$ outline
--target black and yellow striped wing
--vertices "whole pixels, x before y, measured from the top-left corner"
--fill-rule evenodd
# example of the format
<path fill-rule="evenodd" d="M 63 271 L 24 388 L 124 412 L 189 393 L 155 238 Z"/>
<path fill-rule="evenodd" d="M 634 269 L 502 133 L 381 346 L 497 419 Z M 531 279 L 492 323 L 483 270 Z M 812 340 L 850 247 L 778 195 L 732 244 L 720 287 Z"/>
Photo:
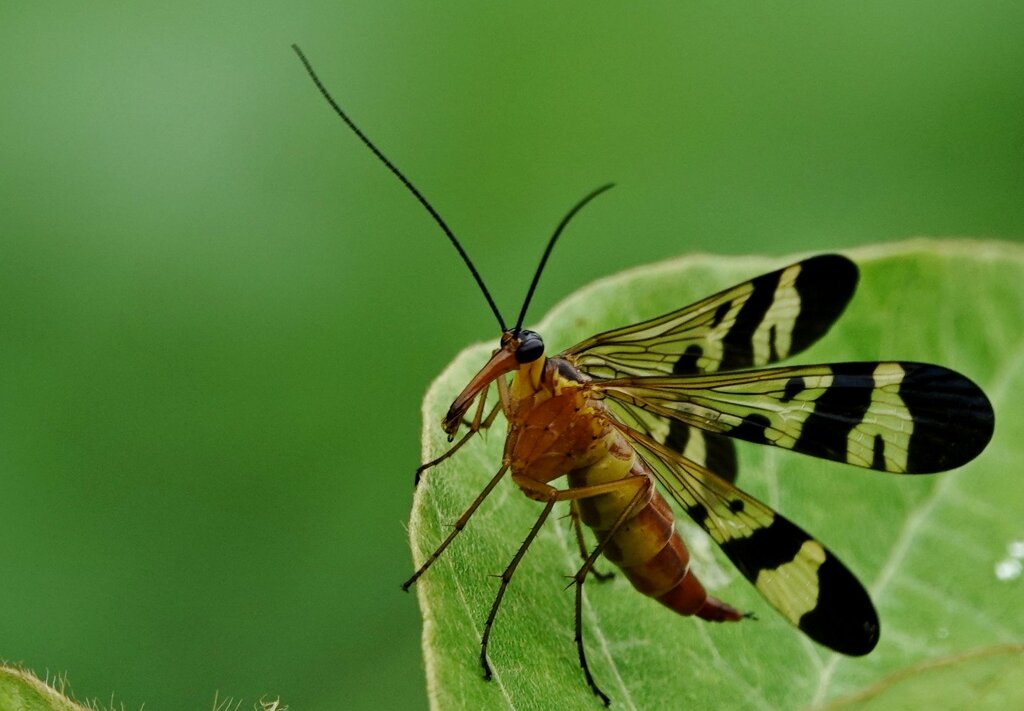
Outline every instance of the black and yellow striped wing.
<path fill-rule="evenodd" d="M 691 375 L 765 365 L 804 350 L 825 333 L 847 305 L 857 284 L 857 268 L 849 259 L 838 255 L 819 255 L 722 291 L 697 303 L 653 319 L 593 336 L 561 354 L 589 375 L 600 378 L 666 375 Z M 737 457 L 731 439 L 675 419 L 666 423 L 651 412 L 647 416 L 615 410 L 623 421 L 732 482 L 737 478 Z"/>
<path fill-rule="evenodd" d="M 686 424 L 676 419 L 671 420 L 621 401 L 609 398 L 606 403 L 610 411 L 620 423 L 640 432 L 700 466 L 709 469 L 721 478 L 734 483 L 738 476 L 738 461 L 734 441 L 727 436 Z"/>
<path fill-rule="evenodd" d="M 956 468 L 976 457 L 992 437 L 995 417 L 990 402 L 980 388 L 965 376 L 940 366 L 909 362 L 870 362 L 788 367 L 685 377 L 627 378 L 593 382 L 594 390 L 630 407 L 714 433 L 791 450 L 867 468 L 896 473 L 931 473 Z"/>
<path fill-rule="evenodd" d="M 649 320 L 596 335 L 559 354 L 589 375 L 600 378 L 703 374 L 762 366 L 778 361 L 804 350 L 824 334 L 844 310 L 856 287 L 858 273 L 856 265 L 845 257 L 833 254 L 816 256 L 732 287 L 692 305 Z"/>
<path fill-rule="evenodd" d="M 737 470 L 731 437 L 892 473 L 929 473 L 955 468 L 978 456 L 993 435 L 994 415 L 990 402 L 978 386 L 964 376 L 941 366 L 910 362 L 847 363 L 766 369 L 762 367 L 804 350 L 827 331 L 851 299 L 857 280 L 857 268 L 843 256 L 826 255 L 811 258 L 739 285 L 676 312 L 592 337 L 561 355 L 593 379 L 587 386 L 607 403 L 612 423 L 628 438 L 668 494 L 704 529 L 774 608 L 814 640 L 844 654 L 864 655 L 876 645 L 879 631 L 878 617 L 863 586 L 820 542 L 731 483 Z"/>
<path fill-rule="evenodd" d="M 779 613 L 815 641 L 841 653 L 857 656 L 866 654 L 874 648 L 879 638 L 879 620 L 867 592 L 856 578 L 824 545 L 764 504 L 718 477 L 714 473 L 679 455 L 642 433 L 617 422 L 619 428 L 649 466 L 663 488 L 701 528 L 707 532 L 737 568 Z"/>

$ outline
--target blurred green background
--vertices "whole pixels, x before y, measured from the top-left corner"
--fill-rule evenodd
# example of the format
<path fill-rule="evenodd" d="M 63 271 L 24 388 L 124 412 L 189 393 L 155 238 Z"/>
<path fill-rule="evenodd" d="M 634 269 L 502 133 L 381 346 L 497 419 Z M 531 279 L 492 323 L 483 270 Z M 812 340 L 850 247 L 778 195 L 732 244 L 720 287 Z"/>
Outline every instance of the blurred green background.
<path fill-rule="evenodd" d="M 1024 237 L 1024 5 L 1014 2 L 714 3 L 373 2 L 2 4 L 0 20 L 0 655 L 44 673 L 66 672 L 76 694 L 154 710 L 212 708 L 214 692 L 247 700 L 279 695 L 294 709 L 425 707 L 416 599 L 397 588 L 412 569 L 404 529 L 420 447 L 420 400 L 430 380 L 464 345 L 499 333 L 465 269 L 425 213 L 330 113 L 287 46 L 298 41 L 356 120 L 424 191 L 462 239 L 511 320 L 544 241 L 567 207 L 607 179 L 619 185 L 580 216 L 556 253 L 534 303 L 533 319 L 577 286 L 623 268 L 693 251 L 775 253 L 832 249 L 917 235 Z"/>

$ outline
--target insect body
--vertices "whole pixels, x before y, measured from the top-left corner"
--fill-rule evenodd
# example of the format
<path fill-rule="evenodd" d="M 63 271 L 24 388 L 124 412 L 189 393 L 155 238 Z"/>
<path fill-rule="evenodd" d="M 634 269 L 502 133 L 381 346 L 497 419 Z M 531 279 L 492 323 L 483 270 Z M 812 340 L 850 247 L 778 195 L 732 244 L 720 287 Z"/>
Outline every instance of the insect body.
<path fill-rule="evenodd" d="M 499 323 L 503 335 L 491 358 L 453 402 L 441 425 L 452 441 L 471 411 L 468 430 L 446 453 L 419 468 L 417 475 L 449 458 L 502 411 L 509 431 L 498 471 L 459 519 L 450 534 L 402 587 L 409 588 L 453 541 L 489 493 L 507 474 L 528 497 L 544 503 L 539 517 L 504 572 L 483 630 L 480 659 L 486 678 L 490 678 L 487 648 L 494 620 L 516 568 L 557 502 L 569 501 L 584 561 L 575 575 L 577 651 L 588 685 L 607 705 L 609 701 L 589 672 L 582 635 L 581 604 L 583 586 L 600 554 L 618 566 L 633 586 L 676 612 L 718 622 L 733 622 L 752 616 L 708 595 L 689 567 L 689 554 L 673 523 L 673 510 L 655 487 L 659 487 L 715 541 L 746 578 L 779 613 L 815 641 L 845 655 L 870 653 L 879 639 L 879 620 L 869 597 L 854 575 L 821 543 L 734 485 L 736 462 L 731 440 L 740 439 L 895 474 L 931 473 L 958 467 L 980 454 L 992 436 L 995 415 L 985 395 L 969 378 L 937 365 L 894 361 L 765 368 L 810 346 L 831 327 L 855 292 L 857 267 L 842 255 L 816 256 L 722 291 L 697 303 L 647 321 L 599 334 L 549 358 L 540 335 L 521 326 L 547 257 L 571 217 L 608 185 L 583 198 L 563 219 L 549 241 L 514 326 L 507 327 L 489 292 L 453 233 L 412 184 L 376 148 L 333 101 L 299 52 L 314 82 L 342 118 L 430 212 L 465 261 Z M 592 527 L 598 544 L 587 552 L 578 521 Z M 498 405 L 484 416 L 489 386 L 498 390 Z"/>
<path fill-rule="evenodd" d="M 596 532 L 605 556 L 618 565 L 636 588 L 679 613 L 717 621 L 742 619 L 743 613 L 707 595 L 688 564 L 688 551 L 674 528 L 672 510 L 655 488 L 655 474 L 630 441 L 631 434 L 607 407 L 596 384 L 567 359 L 542 357 L 517 367 L 510 391 L 507 417 L 509 425 L 505 454 L 513 479 L 529 497 L 543 501 L 564 498 L 576 501 L 582 520 Z M 560 492 L 549 487 L 549 482 L 567 474 L 569 489 Z M 527 331 L 525 336 L 533 341 L 536 335 Z"/>
<path fill-rule="evenodd" d="M 866 591 L 849 570 L 817 540 L 734 485 L 730 437 L 772 445 L 872 469 L 903 474 L 929 473 L 957 467 L 979 454 L 992 436 L 994 416 L 985 394 L 966 377 L 937 365 L 907 362 L 850 363 L 774 368 L 761 367 L 804 349 L 825 333 L 853 295 L 858 270 L 846 257 L 823 254 L 723 291 L 698 303 L 645 322 L 600 334 L 545 360 L 539 335 L 529 331 L 507 330 L 496 353 L 453 404 L 442 425 L 451 435 L 486 384 L 515 373 L 501 403 L 510 424 L 503 462 L 523 492 L 540 501 L 569 500 L 600 542 L 576 575 L 578 644 L 580 590 L 598 552 L 617 564 L 635 587 L 677 612 L 713 621 L 739 621 L 747 615 L 707 594 L 688 566 L 687 548 L 673 528 L 673 511 L 654 488 L 655 481 L 711 537 L 772 606 L 815 641 L 849 656 L 870 653 L 879 639 L 879 620 Z M 721 476 L 707 466 L 713 452 L 725 463 Z M 591 679 L 580 642 L 580 661 L 596 694 L 606 699 Z M 566 474 L 568 488 L 557 491 L 549 483 Z"/>

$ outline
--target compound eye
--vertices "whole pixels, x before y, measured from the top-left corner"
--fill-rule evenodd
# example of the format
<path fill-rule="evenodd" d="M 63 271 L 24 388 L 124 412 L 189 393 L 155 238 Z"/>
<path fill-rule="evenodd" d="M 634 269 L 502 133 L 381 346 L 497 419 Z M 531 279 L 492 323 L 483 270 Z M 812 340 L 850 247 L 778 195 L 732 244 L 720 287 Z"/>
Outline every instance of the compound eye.
<path fill-rule="evenodd" d="M 516 360 L 521 363 L 529 363 L 537 360 L 544 354 L 544 344 L 539 334 L 531 331 L 522 331 L 520 334 L 520 343 L 515 353 Z"/>

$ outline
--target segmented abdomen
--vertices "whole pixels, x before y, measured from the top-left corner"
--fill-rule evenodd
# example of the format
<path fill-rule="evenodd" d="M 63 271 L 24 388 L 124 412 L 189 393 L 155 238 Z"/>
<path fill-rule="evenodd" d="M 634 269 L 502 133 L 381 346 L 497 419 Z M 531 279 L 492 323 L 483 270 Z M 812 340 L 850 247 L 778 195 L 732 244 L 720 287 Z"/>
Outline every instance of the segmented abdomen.
<path fill-rule="evenodd" d="M 611 418 L 600 398 L 591 398 L 584 384 L 564 378 L 556 367 L 545 367 L 546 381 L 531 394 L 513 398 L 508 412 L 510 427 L 505 450 L 506 460 L 515 474 L 545 484 L 567 474 L 569 488 L 577 489 L 628 479 L 638 484 L 618 486 L 612 492 L 576 499 L 582 521 L 594 530 L 600 542 L 608 538 L 603 549 L 604 556 L 617 565 L 638 590 L 683 615 L 696 615 L 712 621 L 739 620 L 743 615 L 726 604 L 707 596 L 703 586 L 689 569 L 689 556 L 686 546 L 674 528 L 672 509 L 655 489 L 653 474 L 620 432 L 611 425 Z"/>
<path fill-rule="evenodd" d="M 673 513 L 668 504 L 654 488 L 654 483 L 645 465 L 626 442 L 616 432 L 605 456 L 595 464 L 569 472 L 569 486 L 576 488 L 600 484 L 627 476 L 647 479 L 648 483 L 640 501 L 633 504 L 633 513 L 626 518 L 607 541 L 603 550 L 605 557 L 619 567 L 637 590 L 683 615 L 698 614 L 704 606 L 707 596 L 703 587 L 689 568 L 689 553 L 679 534 L 675 531 Z M 593 529 L 599 540 L 604 540 L 636 493 L 636 488 L 624 487 L 621 491 L 578 500 L 581 520 Z"/>

